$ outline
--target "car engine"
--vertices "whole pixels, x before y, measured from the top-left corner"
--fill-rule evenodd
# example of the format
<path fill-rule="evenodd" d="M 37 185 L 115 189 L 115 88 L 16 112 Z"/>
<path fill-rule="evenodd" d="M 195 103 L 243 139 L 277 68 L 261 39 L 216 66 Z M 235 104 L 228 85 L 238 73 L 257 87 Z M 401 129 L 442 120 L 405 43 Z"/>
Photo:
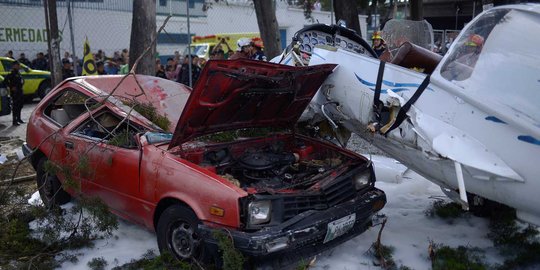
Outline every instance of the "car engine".
<path fill-rule="evenodd" d="M 262 148 L 248 148 L 235 157 L 228 148 L 223 148 L 219 150 L 206 152 L 204 155 L 202 165 L 215 167 L 216 173 L 227 179 L 234 184 L 242 188 L 252 187 L 259 189 L 268 189 L 303 188 L 308 187 L 313 184 L 323 176 L 330 173 L 333 169 L 341 164 L 341 158 L 313 159 L 301 159 L 300 155 L 294 151 L 286 150 L 282 143 L 277 142 Z"/>

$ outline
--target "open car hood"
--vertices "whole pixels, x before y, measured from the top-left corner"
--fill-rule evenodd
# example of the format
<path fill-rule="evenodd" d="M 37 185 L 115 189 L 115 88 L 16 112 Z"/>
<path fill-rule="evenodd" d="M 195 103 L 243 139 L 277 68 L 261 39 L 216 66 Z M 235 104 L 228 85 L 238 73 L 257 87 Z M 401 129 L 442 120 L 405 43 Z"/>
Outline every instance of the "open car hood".
<path fill-rule="evenodd" d="M 173 148 L 195 137 L 222 131 L 244 128 L 263 127 L 293 127 L 321 85 L 337 65 L 332 64 L 304 67 L 294 67 L 253 60 L 239 59 L 241 60 L 213 60 L 207 62 L 185 106 L 177 125 L 169 148 Z"/>

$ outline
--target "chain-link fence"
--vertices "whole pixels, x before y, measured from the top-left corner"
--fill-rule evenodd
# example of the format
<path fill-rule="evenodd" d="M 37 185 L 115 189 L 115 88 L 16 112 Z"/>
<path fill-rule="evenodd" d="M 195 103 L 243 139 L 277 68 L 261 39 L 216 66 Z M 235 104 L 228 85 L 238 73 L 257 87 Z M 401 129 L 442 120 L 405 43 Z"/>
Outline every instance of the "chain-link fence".
<path fill-rule="evenodd" d="M 256 16 L 252 1 L 246 0 L 211 1 L 207 0 L 156 0 L 157 26 L 160 26 L 168 15 L 172 15 L 163 33 L 158 36 L 157 50 L 160 56 L 172 56 L 176 50 L 182 53 L 189 40 L 189 36 L 204 36 L 224 34 L 259 33 Z M 56 2 L 57 6 L 58 27 L 61 35 L 60 52 L 62 57 L 66 51 L 82 59 L 84 39 L 88 38 L 93 53 L 101 50 L 109 57 L 113 57 L 115 53 L 129 47 L 131 28 L 133 1 L 129 0 L 64 0 Z M 38 52 L 47 52 L 47 36 L 45 22 L 44 0 L 0 0 L 0 54 L 3 55 L 12 50 L 16 59 L 23 53 L 32 60 Z M 284 48 L 290 42 L 295 32 L 304 26 L 315 22 L 330 23 L 332 17 L 330 12 L 312 10 L 310 19 L 305 18 L 302 6 L 293 1 L 285 1 L 275 0 L 276 14 L 279 25 L 281 44 Z M 190 25 L 189 34 L 187 15 L 189 11 Z M 361 18 L 363 27 L 365 30 L 365 18 Z"/>

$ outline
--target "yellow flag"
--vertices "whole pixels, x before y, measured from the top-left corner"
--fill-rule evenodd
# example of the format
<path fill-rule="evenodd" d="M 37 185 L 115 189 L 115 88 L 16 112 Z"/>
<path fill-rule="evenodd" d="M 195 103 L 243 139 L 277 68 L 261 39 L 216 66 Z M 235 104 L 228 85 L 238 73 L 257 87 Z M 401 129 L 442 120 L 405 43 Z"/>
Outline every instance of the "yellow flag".
<path fill-rule="evenodd" d="M 84 52 L 83 65 L 82 74 L 83 76 L 88 75 L 97 75 L 97 71 L 94 58 L 92 52 L 91 54 L 90 46 L 87 37 L 84 43 Z"/>

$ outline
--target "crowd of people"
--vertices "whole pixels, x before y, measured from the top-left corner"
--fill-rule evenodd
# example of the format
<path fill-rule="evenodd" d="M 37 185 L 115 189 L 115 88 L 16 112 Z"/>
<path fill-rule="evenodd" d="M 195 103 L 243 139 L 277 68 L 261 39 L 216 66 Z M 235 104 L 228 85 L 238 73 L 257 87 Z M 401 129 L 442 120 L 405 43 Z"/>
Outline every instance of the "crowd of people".
<path fill-rule="evenodd" d="M 155 76 L 179 82 L 186 85 L 190 85 L 189 68 L 189 60 L 191 57 L 191 84 L 193 85 L 197 80 L 207 60 L 196 55 L 186 56 L 182 57 L 178 51 L 174 51 L 174 56 L 167 59 L 166 65 L 162 64 L 160 59 L 156 57 L 156 72 Z M 209 55 L 209 60 L 243 59 L 267 60 L 263 50 L 264 47 L 261 38 L 242 38 L 237 41 L 238 48 L 235 53 L 223 39 L 213 48 Z M 111 57 L 107 56 L 105 52 L 101 49 L 93 54 L 96 65 L 97 75 L 128 74 L 129 52 L 127 48 L 120 51 L 115 51 Z M 11 50 L 5 55 L 33 69 L 40 70 L 50 70 L 48 54 L 42 52 L 36 53 L 36 58 L 31 61 L 25 57 L 25 53 L 21 53 L 17 59 L 13 54 Z M 70 53 L 66 51 L 62 59 L 62 78 L 66 79 L 70 77 L 78 76 L 82 75 L 82 59 L 74 59 Z"/>
<path fill-rule="evenodd" d="M 50 70 L 49 59 L 48 55 L 42 52 L 36 53 L 36 58 L 31 61 L 27 59 L 25 53 L 21 53 L 17 59 L 10 49 L 5 56 L 15 60 L 13 63 L 9 74 L 5 76 L 5 82 L 9 89 L 13 104 L 13 125 L 16 126 L 25 122 L 20 117 L 23 104 L 23 88 L 24 80 L 20 72 L 21 64 L 36 70 Z M 194 85 L 200 75 L 202 69 L 206 63 L 206 59 L 194 55 L 182 57 L 178 51 L 175 51 L 174 56 L 167 59 L 166 66 L 163 66 L 160 59 L 156 57 L 156 72 L 155 76 L 179 82 L 186 85 Z M 267 61 L 266 57 L 263 50 L 264 47 L 261 38 L 242 38 L 237 41 L 238 49 L 234 53 L 224 39 L 217 44 L 210 53 L 210 60 L 243 59 L 251 59 Z M 127 48 L 123 50 L 114 52 L 113 57 L 108 57 L 102 49 L 93 54 L 98 75 L 128 74 L 129 52 Z M 70 53 L 66 51 L 62 59 L 62 79 L 66 79 L 72 77 L 82 75 L 82 68 L 83 64 L 81 59 L 74 58 Z M 189 60 L 191 58 L 191 79 L 190 81 Z"/>
<path fill-rule="evenodd" d="M 115 51 L 112 57 L 107 57 L 105 53 L 101 50 L 93 54 L 98 68 L 98 75 L 117 74 L 122 74 L 121 71 L 122 66 L 126 66 L 127 71 L 127 64 L 129 60 L 128 48 L 121 51 Z M 5 56 L 18 61 L 19 63 L 36 70 L 41 70 L 50 71 L 49 59 L 49 55 L 42 52 L 36 53 L 36 58 L 31 61 L 27 59 L 25 53 L 21 53 L 17 59 L 10 49 Z M 82 75 L 82 59 L 74 58 L 67 50 L 61 60 L 62 64 L 62 78 L 65 79 L 71 77 Z M 100 65 L 103 69 L 99 69 Z"/>
<path fill-rule="evenodd" d="M 46 55 L 42 52 L 40 52 L 36 54 L 36 58 L 31 61 L 27 58 L 26 57 L 25 53 L 20 53 L 19 57 L 17 58 L 16 59 L 12 51 L 11 50 L 7 52 L 5 56 L 18 61 L 18 62 L 23 64 L 33 69 L 42 70 L 49 70 L 48 55 Z"/>
<path fill-rule="evenodd" d="M 189 66 L 189 60 L 191 57 L 191 85 L 194 85 L 198 78 L 202 69 L 206 63 L 207 60 L 196 55 L 181 57 L 179 53 L 176 50 L 174 57 L 168 58 L 165 67 L 161 62 L 160 58 L 156 58 L 156 72 L 155 76 L 179 82 L 185 85 L 190 85 Z M 213 47 L 209 55 L 209 60 L 218 60 L 251 59 L 264 61 L 268 61 L 263 50 L 264 47 L 261 38 L 240 38 L 237 42 L 237 49 L 235 53 L 223 39 L 217 45 Z"/>

